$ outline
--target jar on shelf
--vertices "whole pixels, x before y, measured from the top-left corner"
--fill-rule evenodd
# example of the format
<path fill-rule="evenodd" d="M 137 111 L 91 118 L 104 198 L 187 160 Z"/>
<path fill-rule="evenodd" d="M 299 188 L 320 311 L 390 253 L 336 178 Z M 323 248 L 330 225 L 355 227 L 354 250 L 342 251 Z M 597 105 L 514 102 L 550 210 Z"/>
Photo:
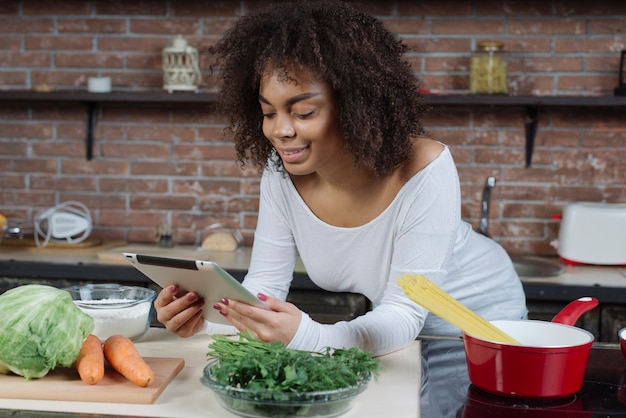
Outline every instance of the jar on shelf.
<path fill-rule="evenodd" d="M 476 50 L 472 52 L 471 56 L 470 77 L 470 92 L 473 94 L 508 94 L 508 83 L 507 79 L 508 67 L 507 56 L 504 50 L 504 43 L 497 41 L 482 41 L 477 44 Z"/>

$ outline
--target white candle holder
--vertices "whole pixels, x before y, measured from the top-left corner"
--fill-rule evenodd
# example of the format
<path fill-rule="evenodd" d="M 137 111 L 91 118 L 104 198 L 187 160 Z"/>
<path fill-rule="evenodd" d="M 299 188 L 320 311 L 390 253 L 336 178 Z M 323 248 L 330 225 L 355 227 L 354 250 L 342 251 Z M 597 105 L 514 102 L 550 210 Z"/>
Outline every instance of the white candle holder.
<path fill-rule="evenodd" d="M 164 82 L 163 88 L 170 93 L 174 91 L 197 91 L 201 80 L 201 74 L 199 68 L 199 57 L 197 49 L 189 46 L 187 41 L 179 34 L 172 42 L 172 46 L 163 48 L 162 59 Z"/>

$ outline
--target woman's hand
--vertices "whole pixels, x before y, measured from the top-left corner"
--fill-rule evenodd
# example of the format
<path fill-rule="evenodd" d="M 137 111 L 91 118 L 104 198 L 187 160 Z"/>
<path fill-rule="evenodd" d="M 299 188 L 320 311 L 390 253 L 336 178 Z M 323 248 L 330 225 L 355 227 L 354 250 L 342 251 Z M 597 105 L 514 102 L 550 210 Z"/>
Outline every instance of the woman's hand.
<path fill-rule="evenodd" d="M 202 316 L 202 309 L 204 305 L 204 301 L 198 297 L 197 293 L 189 292 L 180 297 L 176 296 L 179 290 L 176 285 L 170 285 L 163 289 L 158 295 L 154 302 L 154 306 L 156 311 L 158 321 L 164 325 L 166 329 L 181 337 L 189 337 L 195 334 L 201 330 L 204 324 L 204 319 Z"/>
<path fill-rule="evenodd" d="M 293 304 L 261 294 L 257 297 L 266 303 L 270 309 L 268 310 L 250 305 L 250 304 L 229 299 L 223 299 L 212 307 L 217 310 L 225 317 L 241 332 L 249 330 L 255 338 L 267 342 L 274 342 L 279 341 L 287 345 L 291 340 L 295 334 L 300 323 L 301 317 L 301 311 Z"/>

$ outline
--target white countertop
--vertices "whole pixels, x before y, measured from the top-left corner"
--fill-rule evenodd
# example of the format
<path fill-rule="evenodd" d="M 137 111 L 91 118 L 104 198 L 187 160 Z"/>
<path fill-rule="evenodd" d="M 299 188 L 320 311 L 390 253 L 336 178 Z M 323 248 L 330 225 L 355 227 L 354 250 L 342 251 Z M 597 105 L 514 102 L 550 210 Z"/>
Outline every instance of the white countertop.
<path fill-rule="evenodd" d="M 81 402 L 5 399 L 0 399 L 0 409 L 51 411 L 98 414 L 152 417 L 174 417 L 179 418 L 204 416 L 227 417 L 235 417 L 219 404 L 213 392 L 199 382 L 203 368 L 207 364 L 206 355 L 211 338 L 205 335 L 199 335 L 186 339 L 182 339 L 163 329 L 153 328 L 135 344 L 143 357 L 181 357 L 185 359 L 185 367 L 166 388 L 154 404 L 145 405 L 113 403 Z M 353 407 L 342 417 L 387 416 L 397 418 L 410 417 L 415 418 L 419 417 L 420 363 L 420 344 L 417 340 L 410 346 L 402 350 L 380 357 L 384 369 L 378 381 L 371 381 L 365 391 L 359 395 Z"/>

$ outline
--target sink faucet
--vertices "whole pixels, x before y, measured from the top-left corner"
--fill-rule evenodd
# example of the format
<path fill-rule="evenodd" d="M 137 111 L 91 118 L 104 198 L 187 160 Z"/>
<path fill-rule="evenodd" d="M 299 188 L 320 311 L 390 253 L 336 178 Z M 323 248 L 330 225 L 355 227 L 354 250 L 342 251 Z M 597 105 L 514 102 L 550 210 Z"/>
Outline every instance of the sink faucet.
<path fill-rule="evenodd" d="M 489 218 L 488 218 L 490 203 L 490 196 L 491 190 L 496 184 L 496 179 L 494 176 L 490 176 L 486 179 L 483 191 L 481 205 L 481 214 L 479 226 L 479 232 L 485 236 L 490 237 L 489 232 L 488 234 Z"/>

